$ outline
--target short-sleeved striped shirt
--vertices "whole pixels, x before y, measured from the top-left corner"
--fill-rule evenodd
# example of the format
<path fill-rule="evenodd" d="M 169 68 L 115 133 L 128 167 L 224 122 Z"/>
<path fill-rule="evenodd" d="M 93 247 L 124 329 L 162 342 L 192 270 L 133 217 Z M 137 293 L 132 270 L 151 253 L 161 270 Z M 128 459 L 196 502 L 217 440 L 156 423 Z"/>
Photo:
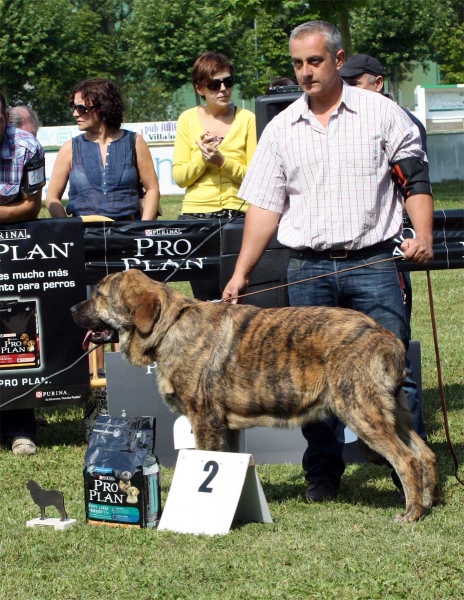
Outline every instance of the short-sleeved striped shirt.
<path fill-rule="evenodd" d="M 20 191 L 24 170 L 24 166 L 28 163 L 43 158 L 44 154 L 42 147 L 35 137 L 31 134 L 25 131 L 9 126 L 7 126 L 3 142 L 0 147 L 0 204 L 7 204 L 16 200 Z"/>
<path fill-rule="evenodd" d="M 278 236 L 280 243 L 293 248 L 308 247 L 318 251 L 334 248 L 359 249 L 393 238 L 402 230 L 402 200 L 391 178 L 391 164 L 402 159 L 414 157 L 426 160 L 417 126 L 413 124 L 403 109 L 381 94 L 351 87 L 343 82 L 342 99 L 324 128 L 308 107 L 306 93 L 275 117 L 265 128 L 250 166 L 239 192 L 239 197 L 257 206 L 282 214 Z"/>

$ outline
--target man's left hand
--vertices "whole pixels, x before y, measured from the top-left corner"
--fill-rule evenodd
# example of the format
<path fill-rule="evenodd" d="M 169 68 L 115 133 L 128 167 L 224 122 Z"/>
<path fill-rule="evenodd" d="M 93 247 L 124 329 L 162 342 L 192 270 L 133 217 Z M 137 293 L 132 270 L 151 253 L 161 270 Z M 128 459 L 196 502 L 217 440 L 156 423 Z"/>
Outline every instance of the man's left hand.
<path fill-rule="evenodd" d="M 404 253 L 404 259 L 412 261 L 423 265 L 427 264 L 432 260 L 434 255 L 432 243 L 420 238 L 407 238 L 401 245 L 401 249 Z"/>

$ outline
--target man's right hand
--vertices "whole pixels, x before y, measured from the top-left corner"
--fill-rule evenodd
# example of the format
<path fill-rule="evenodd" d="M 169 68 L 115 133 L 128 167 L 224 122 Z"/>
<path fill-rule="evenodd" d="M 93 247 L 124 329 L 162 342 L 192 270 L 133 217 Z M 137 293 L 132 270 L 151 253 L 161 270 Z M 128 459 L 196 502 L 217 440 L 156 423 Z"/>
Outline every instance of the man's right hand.
<path fill-rule="evenodd" d="M 235 268 L 234 274 L 224 290 L 222 297 L 224 301 L 237 304 L 239 295 L 245 292 L 249 282 L 249 277 L 268 245 L 278 225 L 280 214 L 266 209 L 250 205 L 245 220 L 244 231 L 241 249 Z"/>
<path fill-rule="evenodd" d="M 237 304 L 239 301 L 238 296 L 246 291 L 249 283 L 249 278 L 239 274 L 234 274 L 224 289 L 222 296 L 223 301 L 232 304 Z"/>

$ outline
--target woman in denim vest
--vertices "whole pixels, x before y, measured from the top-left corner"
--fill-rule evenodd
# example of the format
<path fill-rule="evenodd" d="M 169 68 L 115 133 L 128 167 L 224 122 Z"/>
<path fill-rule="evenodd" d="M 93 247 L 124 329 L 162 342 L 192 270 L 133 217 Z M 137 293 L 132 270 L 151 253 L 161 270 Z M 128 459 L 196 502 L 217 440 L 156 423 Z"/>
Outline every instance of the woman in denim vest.
<path fill-rule="evenodd" d="M 82 134 L 66 142 L 58 153 L 48 188 L 46 204 L 52 218 L 72 216 L 98 215 L 121 221 L 134 220 L 153 220 L 157 218 L 159 203 L 159 186 L 152 159 L 147 144 L 140 135 L 121 128 L 124 107 L 120 91 L 109 79 L 95 78 L 78 83 L 72 91 L 69 103 Z M 97 349 L 97 369 L 99 377 L 105 377 L 103 346 Z M 66 212 L 61 200 L 69 180 L 69 199 Z M 140 179 L 146 192 L 142 201 L 139 186 Z M 90 372 L 93 363 L 90 358 Z"/>
<path fill-rule="evenodd" d="M 159 185 L 148 146 L 140 135 L 121 129 L 124 107 L 120 91 L 109 79 L 93 78 L 77 84 L 72 91 L 69 104 L 82 134 L 66 142 L 58 153 L 48 189 L 46 204 L 52 218 L 66 217 L 66 213 L 73 216 L 94 215 L 106 216 L 115 220 L 153 220 L 157 218 L 159 202 Z M 69 180 L 69 199 L 66 212 L 61 201 Z M 140 179 L 146 192 L 142 203 L 139 190 Z"/>

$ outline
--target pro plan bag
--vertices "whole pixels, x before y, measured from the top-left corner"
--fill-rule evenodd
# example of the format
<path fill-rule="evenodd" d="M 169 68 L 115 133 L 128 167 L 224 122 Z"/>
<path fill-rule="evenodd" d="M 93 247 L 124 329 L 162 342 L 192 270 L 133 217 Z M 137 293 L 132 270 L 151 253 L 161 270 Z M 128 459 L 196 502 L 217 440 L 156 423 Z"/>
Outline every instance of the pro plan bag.
<path fill-rule="evenodd" d="M 0 301 L 0 369 L 28 369 L 40 367 L 40 347 L 37 308 L 37 301 L 22 301 L 15 299 Z"/>
<path fill-rule="evenodd" d="M 160 499 L 160 471 L 159 462 L 154 453 L 156 419 L 152 417 L 117 418 L 109 416 L 98 416 L 94 427 L 85 457 L 84 478 L 86 517 L 88 523 L 113 526 L 148 528 L 158 526 L 161 510 Z"/>

